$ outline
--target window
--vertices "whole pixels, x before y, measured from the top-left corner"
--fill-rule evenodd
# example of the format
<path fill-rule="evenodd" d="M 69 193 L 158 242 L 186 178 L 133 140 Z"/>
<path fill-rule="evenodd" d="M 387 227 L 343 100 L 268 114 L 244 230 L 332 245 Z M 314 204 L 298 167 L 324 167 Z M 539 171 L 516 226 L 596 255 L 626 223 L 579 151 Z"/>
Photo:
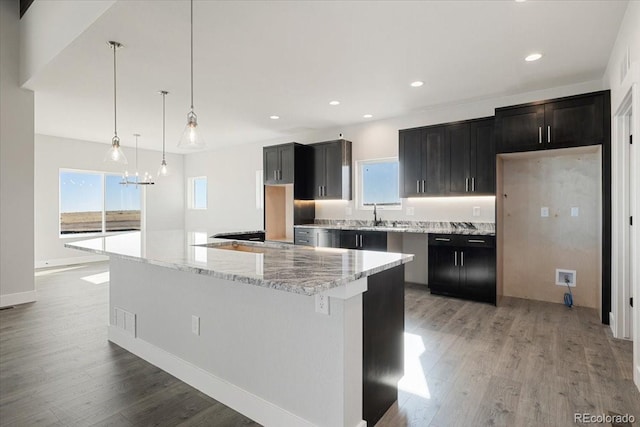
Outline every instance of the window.
<path fill-rule="evenodd" d="M 207 209 L 207 177 L 194 177 L 189 179 L 189 185 L 190 187 L 189 192 L 190 196 L 189 207 L 192 209 Z"/>
<path fill-rule="evenodd" d="M 117 175 L 98 172 L 59 170 L 59 197 L 60 231 L 61 235 L 141 230 L 141 193 L 138 186 L 124 186 L 120 184 L 121 177 Z"/>
<path fill-rule="evenodd" d="M 373 205 L 382 206 L 388 209 L 401 209 L 401 201 L 399 195 L 399 163 L 397 158 L 390 158 L 388 159 L 382 159 L 362 161 L 358 162 L 359 180 L 360 185 L 359 200 L 360 208 L 365 209 L 372 209 Z"/>

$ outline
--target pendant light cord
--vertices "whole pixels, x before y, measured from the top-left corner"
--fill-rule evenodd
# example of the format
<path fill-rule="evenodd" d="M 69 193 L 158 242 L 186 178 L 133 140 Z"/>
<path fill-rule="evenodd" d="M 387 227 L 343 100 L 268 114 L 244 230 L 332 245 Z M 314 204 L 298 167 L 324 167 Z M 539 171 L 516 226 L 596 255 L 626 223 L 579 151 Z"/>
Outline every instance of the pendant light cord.
<path fill-rule="evenodd" d="M 194 79 L 193 74 L 193 0 L 191 0 L 190 5 L 190 50 L 191 56 L 190 60 L 191 70 L 191 109 L 193 112 L 194 106 L 193 97 L 193 83 Z"/>
<path fill-rule="evenodd" d="M 162 93 L 163 101 L 163 158 L 162 156 L 163 163 L 166 159 L 165 154 L 165 141 L 166 121 L 165 102 L 167 93 L 164 91 L 160 93 Z"/>
<path fill-rule="evenodd" d="M 117 47 L 114 43 L 112 46 L 114 59 L 114 73 L 113 77 L 114 85 L 114 136 L 117 137 L 117 94 L 116 87 L 117 83 L 116 78 L 116 53 Z"/>

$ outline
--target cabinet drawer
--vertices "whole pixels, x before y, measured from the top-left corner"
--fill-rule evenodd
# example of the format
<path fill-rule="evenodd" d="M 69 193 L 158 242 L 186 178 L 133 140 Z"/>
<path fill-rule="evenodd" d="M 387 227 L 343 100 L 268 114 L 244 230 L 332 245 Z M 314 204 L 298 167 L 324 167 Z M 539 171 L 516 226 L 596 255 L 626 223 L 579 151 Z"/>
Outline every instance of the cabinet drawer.
<path fill-rule="evenodd" d="M 452 234 L 429 234 L 428 243 L 431 246 L 460 246 L 460 238 L 463 236 Z"/>
<path fill-rule="evenodd" d="M 484 247 L 491 248 L 495 247 L 495 236 L 477 235 L 465 235 L 460 237 L 460 245 L 467 247 Z"/>
<path fill-rule="evenodd" d="M 315 229 L 309 228 L 295 228 L 294 235 L 294 243 L 297 245 L 312 246 L 316 246 L 316 234 Z"/>

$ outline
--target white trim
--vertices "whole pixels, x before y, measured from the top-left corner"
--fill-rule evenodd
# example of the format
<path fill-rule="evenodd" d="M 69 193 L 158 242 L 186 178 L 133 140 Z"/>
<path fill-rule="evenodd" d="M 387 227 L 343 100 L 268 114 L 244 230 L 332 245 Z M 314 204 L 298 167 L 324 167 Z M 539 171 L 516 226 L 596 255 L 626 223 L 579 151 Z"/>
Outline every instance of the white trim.
<path fill-rule="evenodd" d="M 209 197 L 208 177 L 206 176 L 200 176 L 188 177 L 187 182 L 187 208 L 190 210 L 199 211 L 203 211 L 207 210 Z M 195 207 L 195 184 L 196 180 L 201 180 L 203 179 L 206 186 L 206 193 L 205 207 Z"/>
<path fill-rule="evenodd" d="M 50 260 L 36 260 L 34 266 L 35 269 L 54 267 L 80 264 L 96 262 L 108 261 L 110 257 L 102 255 L 91 255 L 87 256 L 83 256 L 64 258 L 58 258 Z"/>
<path fill-rule="evenodd" d="M 367 427 L 367 422 L 365 420 L 361 420 L 359 424 L 355 427 Z"/>
<path fill-rule="evenodd" d="M 108 329 L 108 340 L 114 343 L 174 376 L 204 393 L 261 424 L 269 426 L 311 427 L 312 423 L 266 400 L 228 382 L 176 356 L 141 339 L 131 337 L 111 324 Z M 362 427 L 361 421 L 356 427 Z"/>
<path fill-rule="evenodd" d="M 37 300 L 37 295 L 35 290 L 31 291 L 10 294 L 0 295 L 0 307 L 5 307 L 22 304 L 34 302 Z"/>

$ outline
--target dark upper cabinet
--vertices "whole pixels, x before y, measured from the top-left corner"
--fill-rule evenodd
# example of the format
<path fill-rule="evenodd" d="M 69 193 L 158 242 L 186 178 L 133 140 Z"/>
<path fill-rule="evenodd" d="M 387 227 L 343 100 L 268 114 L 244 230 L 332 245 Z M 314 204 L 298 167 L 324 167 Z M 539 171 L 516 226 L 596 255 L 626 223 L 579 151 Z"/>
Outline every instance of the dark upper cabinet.
<path fill-rule="evenodd" d="M 423 133 L 423 129 L 412 129 L 399 132 L 399 156 L 400 196 L 404 198 L 419 196 L 421 195 L 424 184 L 425 177 L 423 171 L 423 166 L 426 162 L 424 146 L 422 137 Z"/>
<path fill-rule="evenodd" d="M 400 194 L 402 198 L 441 194 L 446 191 L 447 183 L 447 159 L 448 155 L 445 143 L 445 127 L 441 126 L 405 130 L 399 132 Z"/>
<path fill-rule="evenodd" d="M 351 141 L 341 140 L 323 142 L 310 145 L 313 147 L 313 195 L 314 199 L 336 199 L 351 200 L 351 174 L 352 154 Z"/>
<path fill-rule="evenodd" d="M 554 148 L 564 148 L 589 145 L 595 145 L 603 143 L 608 129 L 609 112 L 610 106 L 609 91 L 599 92 L 517 106 L 496 109 L 496 133 L 498 152 L 503 153 L 531 151 Z"/>
<path fill-rule="evenodd" d="M 471 180 L 470 187 L 470 191 L 476 194 L 485 194 L 494 195 L 495 191 L 496 177 L 495 178 L 496 162 L 495 131 L 494 117 L 485 119 L 477 120 L 470 123 L 470 174 Z"/>
<path fill-rule="evenodd" d="M 401 130 L 399 134 L 400 186 L 401 197 L 416 197 L 450 195 L 495 194 L 495 155 L 494 122 L 492 117 L 456 123 L 405 130 Z"/>
<path fill-rule="evenodd" d="M 311 174 L 313 166 L 313 149 L 309 146 L 296 143 L 288 143 L 263 148 L 263 157 L 264 185 L 294 184 L 294 197 L 297 199 L 313 199 L 313 188 L 312 190 L 313 178 Z"/>
<path fill-rule="evenodd" d="M 465 193 L 470 191 L 471 185 L 470 183 L 472 174 L 471 167 L 471 147 L 470 126 L 466 123 L 446 127 L 446 140 L 449 148 L 450 170 L 448 191 L 452 193 Z"/>
<path fill-rule="evenodd" d="M 294 143 L 280 145 L 267 147 L 263 147 L 263 158 L 264 184 L 286 184 L 294 182 Z"/>
<path fill-rule="evenodd" d="M 423 185 L 423 193 L 430 195 L 439 195 L 445 193 L 447 188 L 448 156 L 448 152 L 445 140 L 445 126 L 433 127 L 425 129 L 424 136 L 424 148 L 426 155 L 426 163 L 423 164 L 425 169 L 425 182 Z"/>

